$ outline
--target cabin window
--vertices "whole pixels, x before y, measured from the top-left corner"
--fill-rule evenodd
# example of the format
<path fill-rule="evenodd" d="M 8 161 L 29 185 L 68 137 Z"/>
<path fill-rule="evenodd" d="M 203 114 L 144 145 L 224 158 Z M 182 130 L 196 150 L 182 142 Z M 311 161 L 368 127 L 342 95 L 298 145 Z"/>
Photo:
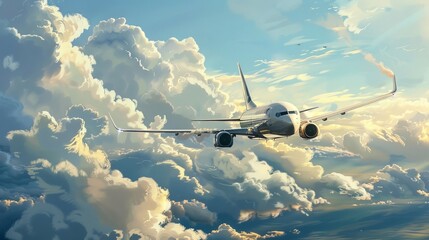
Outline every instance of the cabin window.
<path fill-rule="evenodd" d="M 286 111 L 282 112 L 280 112 L 276 113 L 276 117 L 280 117 L 281 116 L 286 115 L 289 113 Z"/>

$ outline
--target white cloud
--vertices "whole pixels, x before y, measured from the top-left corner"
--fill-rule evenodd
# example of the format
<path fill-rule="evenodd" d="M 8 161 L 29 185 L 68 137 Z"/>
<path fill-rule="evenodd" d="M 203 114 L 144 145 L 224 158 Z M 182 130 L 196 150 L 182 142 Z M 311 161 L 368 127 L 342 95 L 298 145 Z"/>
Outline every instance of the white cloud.
<path fill-rule="evenodd" d="M 375 41 L 379 42 L 380 39 L 385 39 L 389 35 L 393 35 L 393 31 L 400 31 L 409 36 L 414 36 L 419 35 L 425 38 L 429 37 L 428 33 L 424 25 L 427 20 L 428 7 L 428 2 L 423 0 L 399 1 L 401 0 L 383 0 L 379 1 L 363 0 L 356 0 L 350 1 L 338 0 L 337 3 L 339 8 L 338 13 L 344 20 L 344 26 L 351 32 L 357 34 L 367 34 L 367 30 L 370 34 L 374 34 L 378 37 Z"/>
<path fill-rule="evenodd" d="M 360 184 L 358 181 L 349 176 L 346 176 L 340 173 L 333 172 L 325 175 L 322 177 L 321 182 L 325 184 L 329 187 L 337 191 L 339 191 L 339 194 L 352 196 L 358 200 L 371 200 L 371 196 L 369 192 L 362 186 Z"/>
<path fill-rule="evenodd" d="M 18 69 L 19 65 L 19 63 L 15 61 L 14 60 L 13 56 L 6 56 L 3 60 L 3 67 L 6 69 L 10 69 L 8 70 L 14 71 Z"/>
<path fill-rule="evenodd" d="M 97 63 L 94 67 L 94 76 L 102 79 L 106 88 L 114 90 L 120 95 L 135 99 L 139 102 L 137 109 L 142 111 L 151 119 L 157 114 L 166 115 L 167 121 L 166 128 L 187 128 L 192 127 L 188 118 L 196 117 L 197 111 L 199 116 L 212 115 L 214 111 L 218 115 L 229 115 L 235 112 L 234 106 L 228 101 L 228 97 L 220 88 L 220 82 L 207 76 L 205 72 L 204 57 L 199 51 L 198 46 L 193 38 L 188 38 L 181 40 L 173 38 L 163 41 L 150 41 L 140 27 L 129 25 L 123 18 L 101 21 L 94 29 L 93 33 L 84 49 L 85 53 L 93 55 Z M 189 95 L 202 100 L 197 102 L 183 96 Z M 110 43 L 114 42 L 114 48 Z M 210 107 L 212 111 L 207 111 Z"/>
<path fill-rule="evenodd" d="M 297 184 L 293 178 L 286 173 L 273 169 L 267 162 L 258 160 L 258 157 L 252 152 L 243 152 L 242 160 L 233 154 L 220 151 L 204 151 L 199 154 L 196 161 L 198 169 L 205 175 L 210 176 L 216 187 L 216 191 L 212 194 L 222 196 L 228 198 L 225 201 L 237 203 L 231 206 L 224 206 L 223 209 L 230 209 L 235 212 L 239 211 L 237 218 L 241 221 L 246 221 L 254 217 L 266 218 L 271 217 L 277 217 L 283 211 L 290 210 L 306 212 L 307 211 L 312 211 L 314 205 L 327 203 L 326 199 L 316 198 L 316 193 L 312 190 L 302 188 Z M 283 207 L 278 208 L 280 202 Z"/>
<path fill-rule="evenodd" d="M 271 231 L 264 235 L 261 235 L 257 233 L 253 232 L 243 232 L 245 231 L 239 232 L 237 231 L 229 225 L 227 224 L 221 224 L 218 228 L 217 230 L 213 230 L 207 237 L 208 240 L 224 239 L 243 240 L 247 240 L 266 239 L 279 237 L 285 235 L 285 233 L 281 231 Z"/>
<path fill-rule="evenodd" d="M 303 184 L 306 186 L 319 180 L 324 172 L 323 168 L 319 165 L 314 165 L 311 161 L 313 157 L 313 151 L 309 149 L 294 147 L 284 143 L 277 143 L 274 141 L 269 141 L 264 143 L 260 143 L 251 149 L 258 157 L 261 160 L 267 161 L 270 165 L 275 166 L 280 166 L 276 168 L 287 173 L 296 179 L 298 183 Z"/>
<path fill-rule="evenodd" d="M 407 169 L 395 164 L 392 165 L 387 165 L 383 168 L 378 171 L 376 176 L 372 178 L 370 183 L 373 185 L 373 192 L 375 196 L 382 199 L 387 197 L 406 198 L 412 196 L 427 196 L 428 189 L 429 185 L 429 173 L 425 172 L 420 172 L 416 169 L 412 168 Z"/>
<path fill-rule="evenodd" d="M 103 151 L 90 149 L 84 141 L 86 130 L 84 121 L 79 118 L 64 118 L 58 123 L 49 113 L 45 112 L 38 115 L 31 130 L 27 131 L 15 131 L 10 133 L 11 151 L 18 155 L 21 162 L 25 165 L 32 176 L 37 179 L 39 187 L 43 190 L 46 196 L 44 201 L 27 210 L 24 215 L 8 233 L 8 237 L 29 236 L 42 236 L 37 234 L 61 236 L 58 230 L 68 226 L 72 229 L 78 226 L 84 227 L 86 233 L 83 237 L 95 237 L 96 232 L 104 232 L 115 229 L 121 230 L 125 236 L 136 230 L 143 236 L 155 238 L 162 236 L 205 236 L 202 232 L 187 229 L 177 224 L 162 226 L 168 219 L 164 213 L 170 210 L 171 203 L 168 197 L 168 191 L 160 188 L 153 179 L 141 177 L 136 182 L 123 177 L 120 171 L 110 169 L 110 163 Z M 40 218 L 42 212 L 49 212 L 51 217 L 59 220 L 52 225 L 46 224 L 46 228 L 33 232 L 26 231 L 22 226 L 30 226 L 34 223 L 34 219 Z M 60 208 L 66 202 L 72 205 L 73 212 Z M 74 237 L 82 238 L 79 234 Z"/>
<path fill-rule="evenodd" d="M 338 12 L 339 16 L 345 17 L 344 24 L 352 33 L 359 34 L 363 30 L 370 24 L 372 19 L 376 17 L 381 13 L 385 11 L 385 9 L 391 7 L 391 1 L 389 0 L 376 1 L 376 2 L 368 0 L 362 1 L 349 1 L 347 4 L 346 1 L 339 1 L 340 8 Z"/>
<path fill-rule="evenodd" d="M 46 230 L 52 231 L 80 222 L 82 228 L 94 228 L 105 234 L 118 227 L 125 236 L 134 233 L 142 236 L 204 238 L 202 232 L 168 222 L 169 201 L 165 187 L 190 221 L 210 223 L 215 222 L 214 212 L 228 213 L 242 221 L 257 217 L 263 218 L 276 217 L 286 210 L 311 211 L 315 205 L 327 203 L 326 199 L 316 197 L 313 184 L 321 180 L 330 188 L 358 199 L 366 199 L 370 197 L 364 186 L 350 177 L 334 173 L 323 176 L 324 169 L 312 162 L 314 150 L 281 143 L 268 142 L 254 146 L 244 153 L 233 149 L 224 151 L 202 148 L 195 142 L 178 143 L 174 138 L 157 135 L 120 135 L 118 144 L 114 131 L 107 127 L 104 115 L 111 113 L 120 126 L 151 128 L 171 127 L 175 119 L 183 115 L 180 121 L 184 123 L 194 114 L 227 115 L 235 112 L 235 107 L 229 103 L 229 96 L 220 90 L 220 83 L 206 75 L 203 57 L 194 38 L 151 41 L 140 28 L 126 23 L 125 19 L 110 19 L 97 24 L 84 50 L 71 44 L 88 26 L 88 21 L 80 15 L 63 16 L 58 9 L 47 5 L 46 1 L 39 1 L 34 8 L 24 5 L 31 14 L 40 17 L 34 22 L 20 15 L 8 31 L 1 31 L 1 37 L 11 43 L 14 57 L 20 60 L 18 69 L 0 72 L 19 87 L 9 87 L 9 83 L 0 83 L 1 90 L 22 100 L 26 111 L 34 115 L 41 109 L 50 109 L 37 117 L 31 131 L 15 132 L 10 135 L 12 149 L 29 169 L 47 195 L 46 204 L 39 204 L 18 223 L 22 226 L 40 217 L 40 212 L 46 211 L 53 217 L 46 220 L 48 224 L 54 219 L 60 219 L 60 228 Z M 393 144 L 380 149 L 397 148 L 402 142 L 413 143 L 416 132 L 420 143 L 428 142 L 427 126 L 422 121 L 413 120 L 409 122 L 402 122 L 390 132 L 388 125 L 384 132 L 374 131 L 379 140 L 359 134 L 349 134 L 343 138 L 344 148 L 364 156 L 375 152 L 386 142 Z M 288 61 L 275 61 L 263 62 L 269 67 L 255 75 L 274 75 L 274 81 L 292 80 L 309 81 L 314 74 L 298 67 L 291 73 L 289 66 L 300 66 L 304 63 L 314 63 L 336 52 L 329 50 L 320 54 Z M 372 119 L 357 111 L 358 120 L 346 123 L 342 130 L 362 124 L 370 130 L 386 128 L 383 118 L 399 119 L 395 107 L 402 109 L 418 106 L 426 110 L 424 100 L 402 103 L 398 101 L 387 102 L 382 107 L 390 111 L 377 111 Z M 126 157 L 141 160 L 139 168 L 128 163 L 122 172 L 112 171 L 105 151 L 109 151 L 123 163 Z M 340 140 L 339 134 L 326 134 L 319 144 L 327 146 L 328 142 Z M 222 224 L 218 231 L 234 235 L 244 235 Z M 26 59 L 20 49 L 40 55 L 40 60 Z M 66 202 L 75 205 L 72 213 L 63 211 L 59 206 Z M 135 168 L 134 181 L 122 176 L 130 173 Z M 67 111 L 67 117 L 57 122 L 54 117 L 62 116 Z M 125 206 L 114 206 L 125 197 Z M 29 86 L 25 85 L 20 79 L 29 79 Z M 12 54 L 1 52 L 0 57 Z M 338 147 L 339 141 L 329 147 Z M 153 162 L 144 166 L 144 160 Z M 183 201 L 192 198 L 199 199 L 194 201 Z M 19 231 L 18 226 L 10 231 Z M 279 6 L 285 11 L 289 7 Z M 63 199 L 55 198 L 58 193 Z M 28 77 L 22 69 L 28 70 Z M 246 148 L 251 143 L 243 143 Z M 203 103 L 194 100 L 204 99 Z"/>

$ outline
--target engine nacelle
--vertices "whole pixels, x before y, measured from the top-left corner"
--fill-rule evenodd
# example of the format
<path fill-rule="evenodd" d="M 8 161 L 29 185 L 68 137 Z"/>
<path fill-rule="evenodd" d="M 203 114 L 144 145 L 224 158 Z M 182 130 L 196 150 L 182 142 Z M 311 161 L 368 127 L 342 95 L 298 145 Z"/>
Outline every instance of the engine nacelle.
<path fill-rule="evenodd" d="M 300 137 L 304 138 L 305 139 L 311 139 L 317 137 L 319 134 L 319 129 L 317 125 L 313 123 L 305 123 L 301 125 L 299 131 Z"/>
<path fill-rule="evenodd" d="M 233 135 L 226 131 L 221 131 L 215 135 L 215 141 L 214 146 L 217 147 L 231 147 L 233 144 Z"/>

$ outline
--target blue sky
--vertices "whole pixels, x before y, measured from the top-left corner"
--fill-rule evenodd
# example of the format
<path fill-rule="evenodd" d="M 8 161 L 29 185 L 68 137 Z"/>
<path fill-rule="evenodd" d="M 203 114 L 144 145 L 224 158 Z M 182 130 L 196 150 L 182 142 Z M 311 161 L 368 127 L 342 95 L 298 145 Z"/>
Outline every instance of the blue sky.
<path fill-rule="evenodd" d="M 180 39 L 192 37 L 197 41 L 201 51 L 206 57 L 206 67 L 211 70 L 224 71 L 232 74 L 236 74 L 236 62 L 240 61 L 244 65 L 253 65 L 256 60 L 298 56 L 304 50 L 319 46 L 336 39 L 336 35 L 313 22 L 323 19 L 327 13 L 335 13 L 334 3 L 330 1 L 307 1 L 287 11 L 279 10 L 280 15 L 272 21 L 286 21 L 284 25 L 291 25 L 291 27 L 284 28 L 280 26 L 269 27 L 264 25 L 267 20 L 262 16 L 262 23 L 258 24 L 258 19 L 251 19 L 255 16 L 247 17 L 232 8 L 240 7 L 244 10 L 253 6 L 239 2 L 233 5 L 227 1 L 216 1 L 212 2 L 190 1 L 183 2 L 173 1 L 130 1 L 125 4 L 114 2 L 107 4 L 102 1 L 73 1 L 53 0 L 52 3 L 57 5 L 66 13 L 71 14 L 76 12 L 81 13 L 87 17 L 92 26 L 102 20 L 112 18 L 125 17 L 129 24 L 141 26 L 149 38 L 155 40 L 166 40 L 172 37 Z M 295 41 L 299 43 L 305 43 L 303 47 L 294 45 L 284 46 L 289 42 L 297 38 L 311 39 L 311 42 Z M 266 10 L 275 12 L 278 10 L 268 5 Z M 84 38 L 88 36 L 89 32 L 80 37 Z M 85 43 L 81 38 L 77 43 Z"/>
<path fill-rule="evenodd" d="M 178 238 L 199 239 L 256 239 L 266 238 L 287 239 L 427 239 L 429 235 L 424 218 L 429 206 L 429 120 L 429 30 L 429 6 L 426 0 L 402 1 L 398 0 L 266 1 L 248 0 L 196 1 L 0 0 L 0 135 L 0 235 L 9 239 L 46 239 L 71 237 L 75 239 L 132 239 L 138 237 L 158 239 Z M 293 103 L 300 109 L 318 106 L 311 114 L 326 112 L 391 90 L 392 73 L 397 76 L 399 91 L 394 97 L 318 124 L 322 134 L 311 141 L 296 136 L 274 141 L 255 141 L 236 137 L 232 149 L 214 149 L 212 136 L 175 136 L 155 134 L 118 134 L 108 121 L 108 114 L 112 115 L 118 125 L 133 128 L 213 128 L 237 127 L 213 123 L 191 123 L 192 118 L 231 117 L 240 115 L 244 108 L 236 62 L 241 62 L 254 101 L 258 104 L 286 101 Z"/>

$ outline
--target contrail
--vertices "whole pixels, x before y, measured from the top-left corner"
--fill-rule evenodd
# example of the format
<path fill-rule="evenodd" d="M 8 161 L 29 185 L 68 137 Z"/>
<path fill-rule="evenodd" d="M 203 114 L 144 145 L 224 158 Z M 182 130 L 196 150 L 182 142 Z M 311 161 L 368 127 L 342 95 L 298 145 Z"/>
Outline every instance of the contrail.
<path fill-rule="evenodd" d="M 391 78 L 395 77 L 394 76 L 394 74 L 392 70 L 386 67 L 383 63 L 384 62 L 378 62 L 372 54 L 368 53 L 363 53 L 365 60 L 366 60 L 371 63 L 375 65 L 382 73 Z"/>

